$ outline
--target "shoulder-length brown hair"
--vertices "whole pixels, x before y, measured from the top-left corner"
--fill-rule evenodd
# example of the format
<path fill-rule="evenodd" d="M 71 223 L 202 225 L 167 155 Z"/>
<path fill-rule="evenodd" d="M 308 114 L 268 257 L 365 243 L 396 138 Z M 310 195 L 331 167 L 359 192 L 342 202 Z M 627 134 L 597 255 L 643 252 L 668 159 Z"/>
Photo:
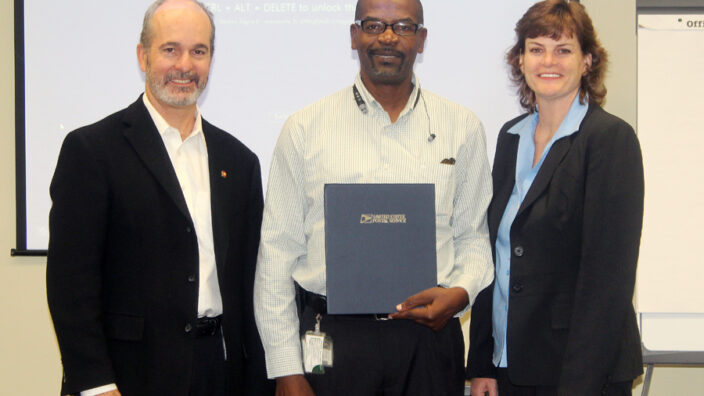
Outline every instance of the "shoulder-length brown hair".
<path fill-rule="evenodd" d="M 520 57 L 525 50 L 525 39 L 546 36 L 556 40 L 564 35 L 568 37 L 576 37 L 584 55 L 591 54 L 592 63 L 587 72 L 581 79 L 580 90 L 580 102 L 584 104 L 588 96 L 589 102 L 600 105 L 604 103 L 607 90 L 604 84 L 605 73 L 607 65 L 607 53 L 598 40 L 591 20 L 582 5 L 575 1 L 559 0 L 546 0 L 537 3 L 530 7 L 516 25 L 516 41 L 505 57 L 510 68 L 511 80 L 517 85 L 520 103 L 522 107 L 531 112 L 535 110 L 536 100 L 535 93 L 527 84 L 524 76 L 520 68 Z"/>

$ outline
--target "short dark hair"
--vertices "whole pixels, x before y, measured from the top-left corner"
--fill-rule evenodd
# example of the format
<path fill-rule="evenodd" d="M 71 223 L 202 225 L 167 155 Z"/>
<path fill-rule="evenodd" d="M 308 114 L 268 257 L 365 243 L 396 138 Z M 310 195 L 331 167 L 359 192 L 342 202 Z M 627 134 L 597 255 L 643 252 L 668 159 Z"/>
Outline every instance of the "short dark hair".
<path fill-rule="evenodd" d="M 506 55 L 506 59 L 509 66 L 512 81 L 517 85 L 520 103 L 522 107 L 531 112 L 535 110 L 536 100 L 535 93 L 527 84 L 525 78 L 520 68 L 520 56 L 524 53 L 526 39 L 544 36 L 557 40 L 564 35 L 576 38 L 584 55 L 591 54 L 592 62 L 585 75 L 581 77 L 580 90 L 580 102 L 584 104 L 587 96 L 590 103 L 601 105 L 605 102 L 605 97 L 607 92 L 604 81 L 608 58 L 606 50 L 602 47 L 596 35 L 592 22 L 583 5 L 575 1 L 557 0 L 545 0 L 532 5 L 517 23 L 515 28 L 516 36 L 516 42 Z"/>
<path fill-rule="evenodd" d="M 152 24 L 152 20 L 155 13 L 158 8 L 169 0 L 155 0 L 146 11 L 144 16 L 142 30 L 140 34 L 140 44 L 146 49 L 150 48 L 153 39 Z M 207 15 L 211 26 L 210 47 L 210 51 L 211 57 L 214 52 L 215 30 L 214 17 L 212 12 L 202 3 L 196 0 L 190 0 L 199 6 Z"/>
<path fill-rule="evenodd" d="M 424 23 L 424 15 L 423 8 L 422 4 L 420 0 L 415 0 L 418 6 L 419 12 L 418 10 L 418 15 L 416 15 L 417 20 L 414 22 L 422 24 Z M 362 16 L 362 12 L 361 5 L 363 1 L 364 0 L 358 0 L 356 5 L 355 16 L 355 20 L 360 20 Z"/>

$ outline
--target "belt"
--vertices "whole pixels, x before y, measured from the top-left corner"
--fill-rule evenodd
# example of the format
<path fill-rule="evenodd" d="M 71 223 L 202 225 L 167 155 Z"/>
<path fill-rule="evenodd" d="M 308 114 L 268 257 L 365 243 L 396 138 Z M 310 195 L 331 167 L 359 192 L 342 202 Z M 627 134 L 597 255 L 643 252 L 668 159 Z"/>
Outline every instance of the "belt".
<path fill-rule="evenodd" d="M 221 324 L 221 315 L 216 317 L 206 317 L 198 318 L 195 325 L 195 329 L 194 336 L 199 337 L 213 336 L 217 334 L 220 328 Z"/>
<path fill-rule="evenodd" d="M 310 308 L 316 313 L 327 315 L 327 301 L 326 296 L 310 292 L 302 288 L 300 285 L 296 284 L 297 295 L 302 306 L 305 306 Z M 388 320 L 388 314 L 351 314 L 347 315 L 329 315 L 337 318 L 362 319 Z"/>

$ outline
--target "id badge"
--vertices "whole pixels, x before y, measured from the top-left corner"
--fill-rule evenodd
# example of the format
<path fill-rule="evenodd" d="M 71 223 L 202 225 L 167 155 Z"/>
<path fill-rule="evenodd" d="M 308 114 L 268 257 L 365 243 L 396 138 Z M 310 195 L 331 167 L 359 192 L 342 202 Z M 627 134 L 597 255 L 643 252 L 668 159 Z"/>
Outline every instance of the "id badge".
<path fill-rule="evenodd" d="M 307 331 L 301 340 L 302 346 L 304 369 L 306 373 L 319 374 L 324 374 L 324 367 L 333 367 L 333 344 L 332 339 L 320 330 L 321 315 L 317 313 L 316 320 L 315 329 Z"/>

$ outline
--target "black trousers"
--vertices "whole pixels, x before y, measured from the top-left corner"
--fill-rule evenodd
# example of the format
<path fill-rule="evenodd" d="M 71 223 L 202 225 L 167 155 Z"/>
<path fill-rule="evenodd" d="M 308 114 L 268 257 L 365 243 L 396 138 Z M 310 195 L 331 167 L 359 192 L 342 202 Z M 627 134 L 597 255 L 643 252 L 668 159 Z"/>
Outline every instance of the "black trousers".
<path fill-rule="evenodd" d="M 223 340 L 221 328 L 215 334 L 197 337 L 194 350 L 191 384 L 189 392 L 189 396 L 225 396 L 226 392 L 226 377 L 225 356 Z"/>
<path fill-rule="evenodd" d="M 531 386 L 519 386 L 512 383 L 508 376 L 508 370 L 504 368 L 497 368 L 497 383 L 500 396 L 553 396 L 557 395 L 557 391 L 556 387 Z M 608 396 L 632 396 L 632 385 L 633 381 L 626 381 L 624 382 L 609 383 L 604 389 L 601 395 Z"/>
<path fill-rule="evenodd" d="M 322 315 L 321 331 L 332 337 L 334 347 L 333 368 L 325 368 L 325 374 L 305 374 L 317 396 L 337 396 L 341 395 L 362 396 L 462 396 L 464 391 L 464 342 L 459 320 L 454 317 L 439 333 L 409 320 L 393 320 L 379 321 L 368 315 Z M 301 334 L 314 329 L 315 313 L 311 307 L 305 307 L 301 316 Z"/>

